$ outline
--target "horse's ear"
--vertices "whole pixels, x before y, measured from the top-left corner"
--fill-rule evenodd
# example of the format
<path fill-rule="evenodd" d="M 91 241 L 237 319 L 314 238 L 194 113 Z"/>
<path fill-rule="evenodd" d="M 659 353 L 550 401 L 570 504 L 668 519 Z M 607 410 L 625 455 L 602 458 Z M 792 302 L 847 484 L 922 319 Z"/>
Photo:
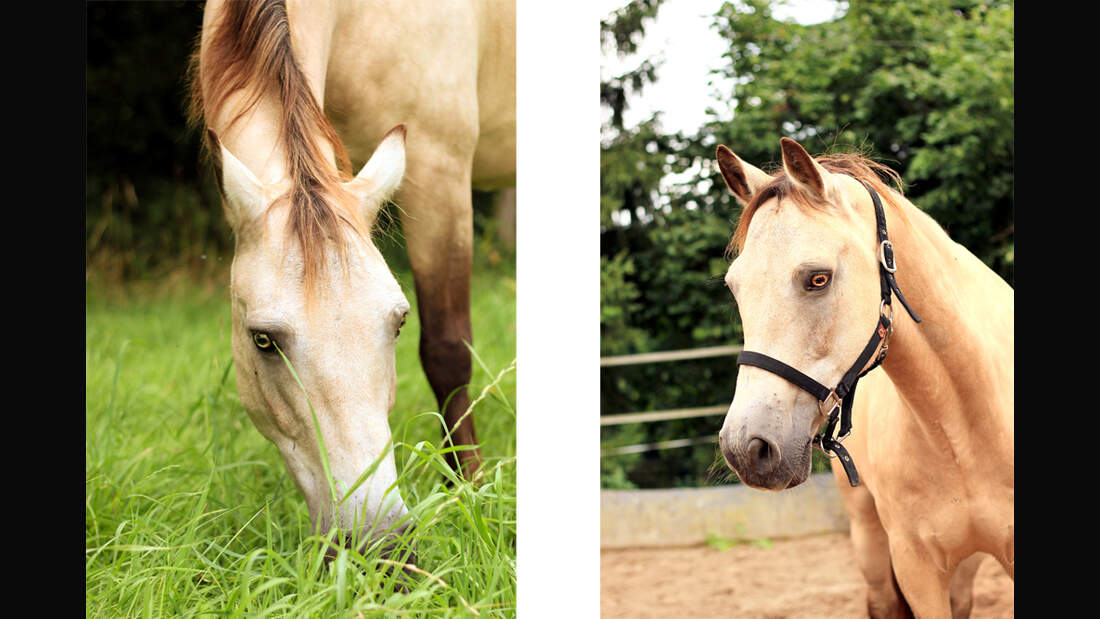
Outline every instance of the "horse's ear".
<path fill-rule="evenodd" d="M 399 124 L 387 133 L 368 161 L 352 181 L 345 183 L 344 187 L 358 199 L 364 221 L 369 225 L 373 222 L 383 203 L 394 193 L 403 177 L 405 169 L 405 150 L 406 130 L 404 124 Z"/>
<path fill-rule="evenodd" d="M 224 211 L 231 228 L 236 231 L 245 223 L 261 212 L 264 198 L 263 185 L 253 173 L 222 144 L 213 130 L 207 129 L 210 149 L 220 157 L 220 174 L 218 179 L 224 199 L 223 203 Z"/>
<path fill-rule="evenodd" d="M 754 166 L 743 161 L 728 148 L 723 145 L 718 145 L 716 153 L 716 158 L 723 178 L 727 186 L 743 205 L 747 205 L 755 193 L 768 182 L 772 180 L 771 176 Z"/>
<path fill-rule="evenodd" d="M 829 173 L 817 163 L 799 143 L 792 139 L 783 137 L 781 141 L 783 164 L 787 174 L 802 190 L 816 198 L 825 198 Z"/>

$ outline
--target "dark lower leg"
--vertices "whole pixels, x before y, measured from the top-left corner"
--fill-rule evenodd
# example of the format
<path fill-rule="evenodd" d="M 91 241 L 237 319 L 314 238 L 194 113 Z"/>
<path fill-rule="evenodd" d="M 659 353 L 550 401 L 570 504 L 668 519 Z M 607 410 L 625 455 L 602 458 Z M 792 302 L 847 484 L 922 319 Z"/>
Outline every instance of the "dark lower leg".
<path fill-rule="evenodd" d="M 444 447 L 475 446 L 471 449 L 461 449 L 447 455 L 453 470 L 461 473 L 467 479 L 472 479 L 480 466 L 481 462 L 473 415 L 469 410 L 470 402 L 468 388 L 472 372 L 472 358 L 466 343 L 473 343 L 468 312 L 457 312 L 455 307 L 431 313 L 429 302 L 420 312 L 423 327 L 420 342 L 420 357 L 430 385 L 442 411 L 446 426 L 444 434 Z M 440 316 L 444 311 L 449 315 Z"/>

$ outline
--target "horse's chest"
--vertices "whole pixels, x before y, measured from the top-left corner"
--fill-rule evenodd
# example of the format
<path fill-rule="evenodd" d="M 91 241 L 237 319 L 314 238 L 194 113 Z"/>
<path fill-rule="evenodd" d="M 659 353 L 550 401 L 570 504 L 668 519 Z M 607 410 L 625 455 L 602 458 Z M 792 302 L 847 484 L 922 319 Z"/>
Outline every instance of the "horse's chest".
<path fill-rule="evenodd" d="M 926 467 L 888 465 L 877 469 L 873 493 L 880 518 L 891 540 L 902 539 L 909 544 L 922 546 L 937 565 L 945 569 L 976 551 L 982 551 L 997 555 L 1011 554 L 1014 529 L 1011 488 L 1002 488 L 995 480 L 976 486 L 969 482 L 960 469 L 928 461 Z M 893 458 L 894 463 L 920 461 L 907 458 Z"/>

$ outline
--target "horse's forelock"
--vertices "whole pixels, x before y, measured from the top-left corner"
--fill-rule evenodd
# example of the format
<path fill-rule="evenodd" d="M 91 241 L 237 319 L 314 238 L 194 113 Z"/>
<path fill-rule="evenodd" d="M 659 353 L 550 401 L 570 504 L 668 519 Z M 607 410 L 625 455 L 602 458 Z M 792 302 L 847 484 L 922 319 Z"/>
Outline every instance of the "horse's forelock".
<path fill-rule="evenodd" d="M 897 210 L 897 204 L 893 196 L 903 194 L 903 184 L 899 174 L 890 168 L 856 153 L 837 153 L 815 158 L 818 163 L 830 173 L 847 175 L 870 184 L 886 203 Z M 787 199 L 802 208 L 809 209 L 820 207 L 805 197 L 803 192 L 796 190 L 794 183 L 781 168 L 773 173 L 774 178 L 755 193 L 740 215 L 735 231 L 726 249 L 726 255 L 728 259 L 735 257 L 743 248 L 746 241 L 751 220 L 759 208 L 773 198 L 779 200 Z"/>

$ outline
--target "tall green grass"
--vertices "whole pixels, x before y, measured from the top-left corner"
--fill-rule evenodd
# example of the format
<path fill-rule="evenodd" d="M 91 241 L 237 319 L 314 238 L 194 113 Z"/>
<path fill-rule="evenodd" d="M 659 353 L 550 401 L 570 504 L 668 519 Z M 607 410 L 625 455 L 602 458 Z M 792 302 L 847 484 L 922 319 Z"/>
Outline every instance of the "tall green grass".
<path fill-rule="evenodd" d="M 437 405 L 419 364 L 417 312 L 412 312 L 397 345 L 398 380 L 396 407 L 390 418 L 400 489 L 416 526 L 400 538 L 398 552 L 340 550 L 331 562 L 323 559 L 330 542 L 313 534 L 307 508 L 285 469 L 277 449 L 254 429 L 237 397 L 229 339 L 230 313 L 225 287 L 178 282 L 173 286 L 90 287 L 86 299 L 86 612 L 87 616 L 318 617 L 400 616 L 513 616 L 515 611 L 515 279 L 510 273 L 483 271 L 475 275 L 472 289 L 475 365 L 470 391 L 485 463 L 481 482 L 476 486 L 455 477 L 446 464 Z M 413 304 L 411 276 L 397 274 Z"/>

